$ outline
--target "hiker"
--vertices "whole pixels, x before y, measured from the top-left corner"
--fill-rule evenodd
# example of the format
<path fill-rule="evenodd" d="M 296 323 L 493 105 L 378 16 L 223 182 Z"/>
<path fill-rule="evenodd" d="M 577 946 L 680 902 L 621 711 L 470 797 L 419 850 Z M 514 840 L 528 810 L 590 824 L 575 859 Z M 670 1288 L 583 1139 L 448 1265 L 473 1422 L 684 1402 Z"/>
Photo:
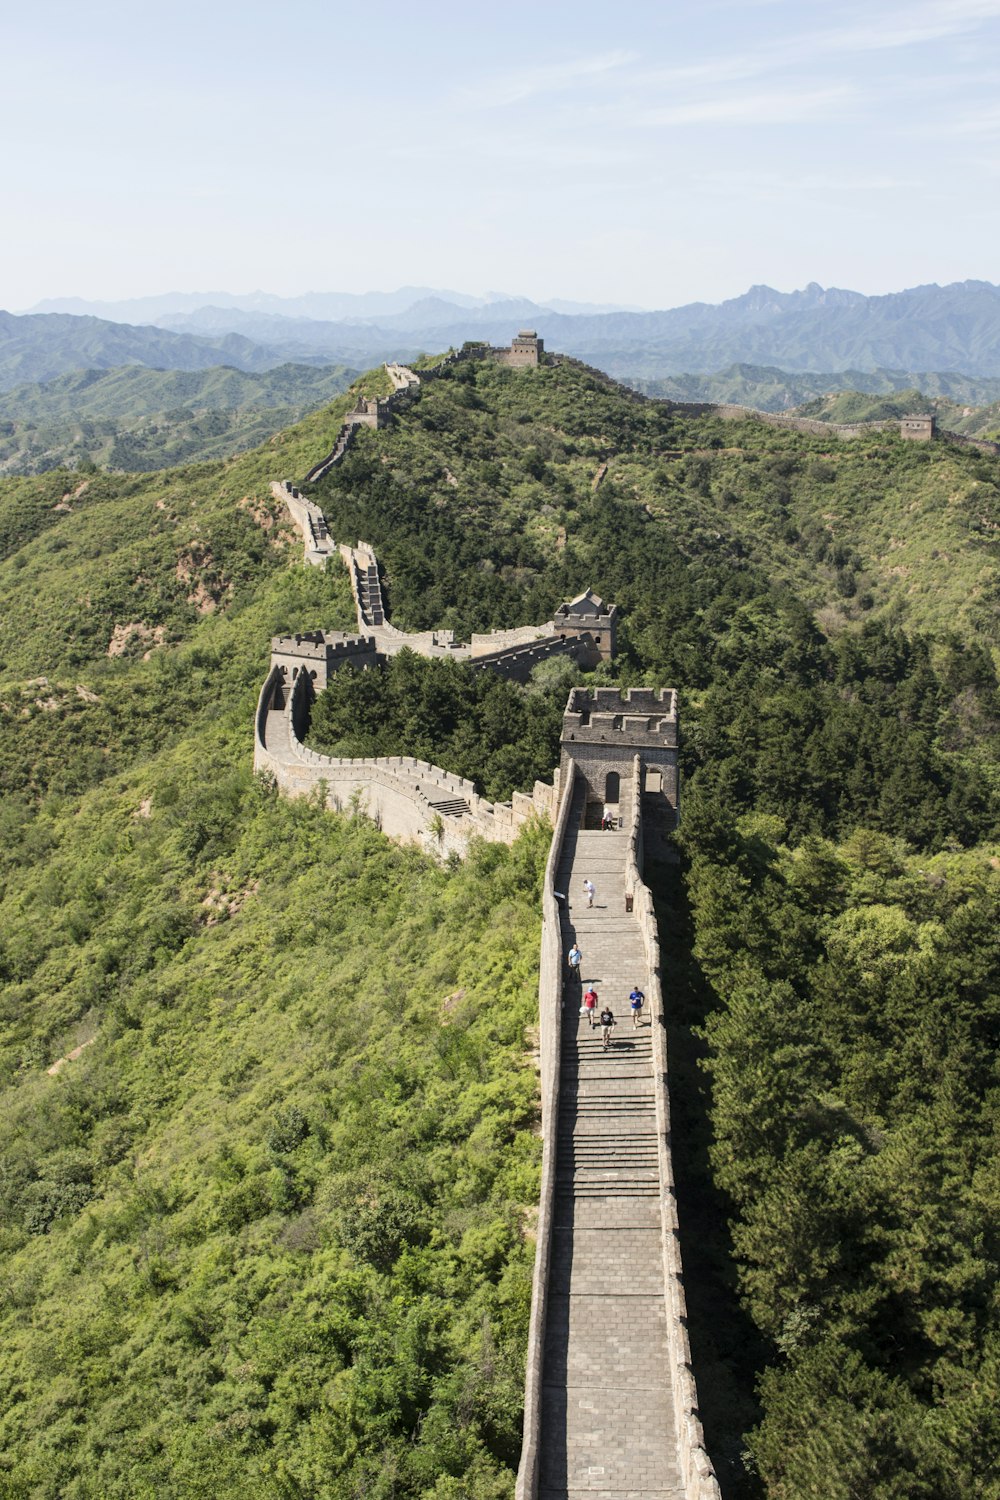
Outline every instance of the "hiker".
<path fill-rule="evenodd" d="M 604 805 L 601 824 L 602 831 L 608 831 L 615 829 L 615 820 L 608 806 Z"/>
<path fill-rule="evenodd" d="M 570 971 L 571 977 L 578 978 L 580 966 L 582 962 L 582 955 L 581 951 L 575 942 L 574 942 L 567 955 L 567 961 Z"/>
<path fill-rule="evenodd" d="M 587 899 L 587 904 L 588 908 L 593 908 L 594 900 L 596 892 L 594 884 L 586 877 L 583 882 L 583 892 Z"/>
<path fill-rule="evenodd" d="M 590 1028 L 593 1029 L 595 1024 L 595 1015 L 598 1003 L 598 995 L 591 986 L 583 996 L 581 1011 L 585 1010 L 588 1016 Z"/>
<path fill-rule="evenodd" d="M 610 1044 L 611 1032 L 613 1027 L 617 1024 L 612 1011 L 609 1006 L 605 1006 L 600 1015 L 600 1023 L 602 1030 L 603 1044 L 604 1048 L 608 1048 Z"/>
<path fill-rule="evenodd" d="M 645 998 L 643 992 L 636 985 L 631 992 L 629 998 L 633 1019 L 634 1028 L 640 1026 L 641 1012 Z"/>

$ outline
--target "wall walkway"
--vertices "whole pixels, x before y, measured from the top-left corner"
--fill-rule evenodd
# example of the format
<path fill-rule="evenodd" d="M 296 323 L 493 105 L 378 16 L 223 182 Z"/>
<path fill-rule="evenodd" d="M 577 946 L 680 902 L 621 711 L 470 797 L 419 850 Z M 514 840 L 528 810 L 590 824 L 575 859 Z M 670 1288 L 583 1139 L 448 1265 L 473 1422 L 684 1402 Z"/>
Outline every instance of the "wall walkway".
<path fill-rule="evenodd" d="M 517 1500 L 716 1500 L 719 1488 L 704 1450 L 687 1340 L 670 1154 L 664 1021 L 656 930 L 649 893 L 641 880 L 641 779 L 623 792 L 624 832 L 582 830 L 583 786 L 564 800 L 565 827 L 554 855 L 557 888 L 567 896 L 560 908 L 560 945 L 563 955 L 575 940 L 584 954 L 578 982 L 562 966 L 558 1088 L 543 1089 L 543 1140 L 552 1162 L 543 1162 L 542 1204 L 530 1333 L 523 1450 L 516 1491 Z M 618 1021 L 609 1050 L 579 1011 L 582 991 L 591 983 Z M 648 998 L 642 1026 L 633 1029 L 627 996 L 636 982 Z M 592 910 L 581 895 L 585 876 L 598 888 Z"/>

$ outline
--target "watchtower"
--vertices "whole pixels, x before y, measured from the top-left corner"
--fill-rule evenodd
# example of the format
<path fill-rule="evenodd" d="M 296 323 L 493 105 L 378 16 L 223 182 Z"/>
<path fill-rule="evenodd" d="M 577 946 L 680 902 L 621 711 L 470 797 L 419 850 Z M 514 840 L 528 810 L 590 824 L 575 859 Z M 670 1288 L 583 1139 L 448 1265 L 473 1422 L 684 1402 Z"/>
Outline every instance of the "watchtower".
<path fill-rule="evenodd" d="M 904 440 L 919 441 L 930 441 L 936 436 L 936 416 L 932 413 L 927 414 L 909 415 L 903 417 L 900 422 L 900 435 Z"/>
<path fill-rule="evenodd" d="M 359 396 L 355 406 L 346 416 L 345 423 L 354 426 L 364 425 L 379 428 L 384 427 L 389 421 L 389 407 L 386 402 L 376 399 Z"/>
<path fill-rule="evenodd" d="M 676 693 L 670 689 L 635 688 L 624 692 L 611 686 L 593 689 L 572 688 L 564 712 L 561 739 L 561 778 L 566 777 L 570 760 L 575 762 L 578 780 L 586 787 L 585 826 L 598 826 L 604 806 L 626 820 L 630 814 L 634 758 L 638 754 L 642 761 L 643 814 L 655 825 L 674 827 L 678 805 L 678 723 Z"/>
<path fill-rule="evenodd" d="M 521 330 L 512 341 L 509 349 L 506 353 L 505 362 L 512 366 L 537 366 L 544 351 L 544 343 L 534 330 Z"/>
<path fill-rule="evenodd" d="M 281 667 L 285 687 L 290 686 L 303 672 L 310 678 L 315 694 L 327 688 L 329 679 L 340 666 L 349 664 L 359 670 L 376 664 L 377 656 L 374 637 L 365 636 L 350 636 L 341 632 L 316 630 L 272 639 L 271 667 Z"/>
<path fill-rule="evenodd" d="M 607 604 L 588 588 L 585 592 L 558 607 L 553 618 L 554 632 L 560 636 L 589 634 L 593 638 L 595 649 L 595 667 L 598 660 L 610 661 L 615 655 L 616 644 L 617 606 Z"/>

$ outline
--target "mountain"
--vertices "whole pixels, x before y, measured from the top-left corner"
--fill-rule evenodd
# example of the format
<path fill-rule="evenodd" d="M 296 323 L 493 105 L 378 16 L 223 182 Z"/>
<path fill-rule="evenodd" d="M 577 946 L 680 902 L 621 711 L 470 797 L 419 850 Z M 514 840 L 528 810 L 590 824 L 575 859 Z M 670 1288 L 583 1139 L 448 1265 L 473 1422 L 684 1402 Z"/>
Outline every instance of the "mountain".
<path fill-rule="evenodd" d="M 698 303 L 656 312 L 560 313 L 525 300 L 510 299 L 470 308 L 457 308 L 445 297 L 422 298 L 404 310 L 286 329 L 280 322 L 252 325 L 238 320 L 246 315 L 222 309 L 171 319 L 171 326 L 195 326 L 219 334 L 233 329 L 267 341 L 293 337 L 300 348 L 353 361 L 366 349 L 373 359 L 394 346 L 401 356 L 410 357 L 422 346 L 457 346 L 474 338 L 498 344 L 507 342 L 519 323 L 528 323 L 554 346 L 614 375 L 636 380 L 653 380 L 680 373 L 708 374 L 735 364 L 776 367 L 792 373 L 895 370 L 930 370 L 982 377 L 1000 377 L 1000 288 L 987 282 L 969 281 L 942 287 L 931 285 L 879 297 L 814 284 L 787 294 L 762 285 L 717 305 Z"/>
<path fill-rule="evenodd" d="M 473 340 L 504 345 L 520 325 L 533 326 L 549 344 L 614 375 L 641 383 L 679 375 L 706 376 L 737 364 L 779 369 L 794 375 L 927 371 L 985 379 L 1000 377 L 1000 288 L 988 282 L 969 281 L 942 287 L 931 285 L 879 297 L 813 284 L 787 294 L 762 285 L 717 305 L 701 303 L 655 312 L 557 312 L 526 299 L 498 298 L 460 307 L 450 293 L 424 295 L 419 287 L 354 299 L 348 312 L 344 299 L 219 298 L 215 302 L 158 314 L 174 334 L 194 341 L 182 350 L 149 329 L 119 336 L 129 348 L 35 369 L 28 354 L 30 320 L 17 318 L 25 344 L 21 365 L 6 370 L 2 352 L 14 334 L 0 324 L 0 373 L 8 386 L 14 379 L 42 378 L 68 368 L 136 362 L 201 368 L 221 360 L 255 371 L 291 359 L 361 365 L 388 358 L 412 359 L 426 348 L 454 346 Z M 86 343 L 85 327 L 93 328 L 90 345 L 112 338 L 109 324 L 80 319 L 76 334 L 67 323 L 44 337 Z"/>
<path fill-rule="evenodd" d="M 288 364 L 258 375 L 217 367 L 202 371 L 161 371 L 132 365 L 111 371 L 75 371 L 45 383 L 20 386 L 0 395 L 0 472 L 29 474 L 90 464 L 142 472 L 185 462 L 227 456 L 258 444 L 343 390 L 358 373 L 345 368 Z"/>
<path fill-rule="evenodd" d="M 264 371 L 286 362 L 291 352 L 276 342 L 264 348 L 234 333 L 217 338 L 202 338 L 153 327 L 135 327 L 96 318 L 62 314 L 14 315 L 0 310 L 0 392 L 22 383 L 44 381 L 73 370 L 109 370 L 129 364 L 161 369 L 202 370 L 227 364 L 246 371 Z M 291 351 L 310 362 L 317 362 L 299 351 Z"/>
<path fill-rule="evenodd" d="M 283 799 L 252 767 L 252 724 L 274 634 L 355 625 L 346 569 L 311 569 L 269 482 L 306 473 L 375 373 L 251 453 L 151 474 L 57 473 L 0 480 L 0 1281 L 0 1438 L 4 1491 L 14 1497 L 282 1497 L 498 1500 L 512 1493 L 520 1436 L 541 1143 L 536 1067 L 539 894 L 549 835 L 544 825 L 450 863 L 387 842 L 363 811 Z M 381 430 L 368 429 L 312 492 L 337 538 L 369 537 L 378 551 L 391 618 L 403 628 L 523 626 L 588 585 L 620 606 L 620 657 L 588 682 L 669 684 L 680 692 L 685 809 L 669 863 L 650 862 L 666 981 L 672 1146 L 691 1351 L 708 1446 L 728 1499 L 994 1495 L 990 1472 L 1000 1349 L 996 1061 L 1000 1045 L 1000 687 L 1000 463 L 983 453 L 881 433 L 853 443 L 670 411 L 568 360 L 519 371 L 475 359 L 448 366 Z M 363 702 L 375 752 L 382 703 L 413 742 L 501 761 L 515 785 L 531 768 L 504 715 L 457 725 L 431 677 L 400 656 L 398 673 L 336 678 L 340 703 Z M 558 728 L 568 680 L 541 671 L 521 694 Z"/>
<path fill-rule="evenodd" d="M 343 293 L 314 293 L 285 297 L 262 292 L 240 295 L 225 292 L 173 293 L 113 301 L 94 301 L 78 298 L 45 299 L 26 311 L 33 313 L 64 313 L 93 316 L 131 324 L 162 323 L 210 307 L 317 321 L 353 319 L 370 320 L 404 314 L 418 303 L 429 300 L 441 301 L 453 311 L 472 310 L 512 300 L 507 293 L 491 292 L 479 297 L 455 291 L 406 285 L 391 292 Z M 550 310 L 569 314 L 610 312 L 622 309 L 616 304 L 595 304 L 551 299 L 543 305 Z"/>
<path fill-rule="evenodd" d="M 655 379 L 627 378 L 625 382 L 649 396 L 680 401 L 742 404 L 766 411 L 787 411 L 834 392 L 860 392 L 878 395 L 917 390 L 922 404 L 938 399 L 955 405 L 977 407 L 1000 401 L 1000 378 L 977 378 L 952 372 L 919 372 L 895 370 L 852 370 L 824 373 L 800 372 L 794 373 L 774 367 L 737 364 L 708 375 L 687 373 Z"/>

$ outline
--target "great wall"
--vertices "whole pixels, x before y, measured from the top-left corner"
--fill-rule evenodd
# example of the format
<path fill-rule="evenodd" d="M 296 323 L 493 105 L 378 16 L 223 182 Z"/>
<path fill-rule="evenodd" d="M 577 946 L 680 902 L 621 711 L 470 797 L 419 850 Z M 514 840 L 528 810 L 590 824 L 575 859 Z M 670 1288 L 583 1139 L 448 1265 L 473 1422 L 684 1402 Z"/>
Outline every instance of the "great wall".
<path fill-rule="evenodd" d="M 324 568 L 336 554 L 349 571 L 359 630 L 353 635 L 319 630 L 275 639 L 256 714 L 254 765 L 288 795 L 318 795 L 334 810 L 364 811 L 391 837 L 417 842 L 435 856 L 466 852 L 470 837 L 511 842 L 528 819 L 543 814 L 554 828 L 544 879 L 539 975 L 539 1052 L 543 1155 L 526 1371 L 523 1442 L 515 1500 L 721 1500 L 718 1482 L 705 1446 L 689 1342 L 672 1161 L 663 967 L 652 897 L 643 880 L 644 852 L 661 844 L 678 816 L 677 703 L 672 689 L 573 688 L 564 711 L 560 762 L 552 781 L 505 804 L 491 804 L 466 780 L 414 758 L 333 759 L 305 745 L 312 702 L 340 668 L 371 669 L 403 647 L 526 681 L 536 663 L 558 653 L 590 667 L 615 655 L 616 610 L 588 591 L 563 605 L 543 624 L 479 635 L 460 645 L 449 630 L 405 633 L 387 620 L 376 555 L 369 543 L 334 543 L 321 508 L 288 480 L 272 486 L 303 536 L 305 563 Z M 379 401 L 362 398 L 347 415 L 331 450 L 301 482 L 313 484 L 344 458 L 362 427 L 382 428 L 455 360 L 493 356 L 516 366 L 539 364 L 543 342 L 524 330 L 506 351 L 469 346 L 419 374 L 402 365 L 386 365 L 393 394 Z M 995 453 L 1000 446 L 936 431 L 931 417 L 838 426 L 735 407 L 666 402 L 669 409 L 846 438 L 898 426 L 902 436 L 926 442 L 938 435 Z M 584 984 L 594 984 L 624 1019 L 624 998 L 635 984 L 647 995 L 646 1021 L 605 1051 L 578 1006 Z M 574 942 L 584 951 L 578 978 L 568 973 L 563 957 Z M 598 885 L 593 907 L 581 898 L 584 876 Z"/>

